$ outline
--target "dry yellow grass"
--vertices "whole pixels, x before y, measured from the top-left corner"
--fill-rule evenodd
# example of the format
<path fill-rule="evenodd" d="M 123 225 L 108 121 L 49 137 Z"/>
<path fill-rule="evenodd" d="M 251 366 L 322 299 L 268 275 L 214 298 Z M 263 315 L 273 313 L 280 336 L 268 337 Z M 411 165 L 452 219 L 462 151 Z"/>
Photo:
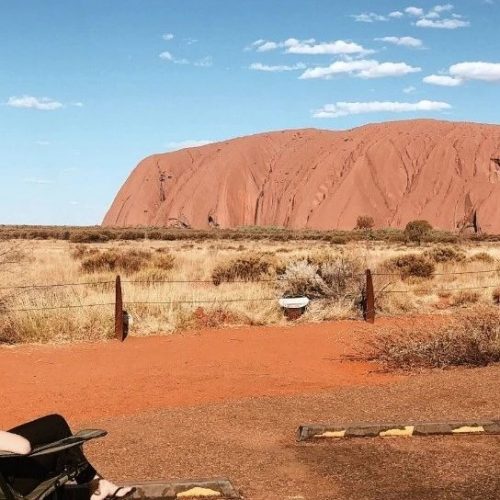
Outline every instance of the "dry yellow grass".
<path fill-rule="evenodd" d="M 281 263 L 281 269 L 296 261 L 306 261 L 317 267 L 339 258 L 355 260 L 363 267 L 384 273 L 384 261 L 410 253 L 427 254 L 434 246 L 408 247 L 400 243 L 372 242 L 355 242 L 344 245 L 332 245 L 327 242 L 213 241 L 144 241 L 114 242 L 88 245 L 102 252 L 112 250 L 114 254 L 135 251 L 146 252 L 153 256 L 167 254 L 173 256 L 173 269 L 156 264 L 160 259 L 146 257 L 139 267 L 123 277 L 125 307 L 133 319 L 131 335 L 144 335 L 169 332 L 181 328 L 205 324 L 268 324 L 285 322 L 277 302 L 282 289 L 273 282 L 229 282 L 214 286 L 211 282 L 214 269 L 244 255 L 271 255 Z M 25 255 L 21 262 L 8 262 L 0 265 L 0 287 L 63 283 L 106 282 L 110 284 L 32 289 L 0 290 L 0 342 L 53 342 L 106 339 L 113 335 L 114 291 L 113 284 L 116 274 L 109 271 L 83 272 L 80 260 L 72 255 L 77 245 L 68 242 L 54 241 L 20 241 L 0 243 L 0 253 L 13 245 Z M 408 278 L 403 280 L 398 276 L 374 276 L 378 312 L 385 314 L 425 313 L 454 310 L 472 303 L 493 303 L 494 288 L 500 287 L 500 273 L 489 273 L 446 275 L 455 272 L 478 271 L 500 267 L 500 245 L 493 243 L 478 243 L 461 246 L 466 258 L 458 261 L 436 263 L 436 273 L 441 274 L 430 279 Z M 314 301 L 300 321 L 320 321 L 328 319 L 362 318 L 356 304 L 358 299 L 351 296 L 337 296 Z M 158 283 L 166 280 L 200 280 L 208 283 Z M 55 309 L 62 306 L 95 304 L 90 307 Z M 275 268 L 262 278 L 276 279 Z"/>

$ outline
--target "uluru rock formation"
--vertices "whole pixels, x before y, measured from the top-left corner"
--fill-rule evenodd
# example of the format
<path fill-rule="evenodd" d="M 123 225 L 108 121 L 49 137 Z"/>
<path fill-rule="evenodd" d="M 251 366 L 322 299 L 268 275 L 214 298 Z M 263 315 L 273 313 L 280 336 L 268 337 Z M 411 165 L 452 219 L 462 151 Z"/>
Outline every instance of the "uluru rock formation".
<path fill-rule="evenodd" d="M 485 232 L 500 233 L 500 126 L 427 120 L 414 120 L 375 124 L 344 131 L 305 129 L 265 133 L 148 157 L 139 163 L 120 190 L 103 221 L 105 226 L 179 226 L 205 228 L 216 225 L 223 228 L 250 225 L 324 229 L 353 229 L 359 215 L 372 215 L 377 227 L 403 227 L 409 220 L 426 219 L 436 228 L 454 230 L 464 225 L 476 215 L 480 226 Z"/>

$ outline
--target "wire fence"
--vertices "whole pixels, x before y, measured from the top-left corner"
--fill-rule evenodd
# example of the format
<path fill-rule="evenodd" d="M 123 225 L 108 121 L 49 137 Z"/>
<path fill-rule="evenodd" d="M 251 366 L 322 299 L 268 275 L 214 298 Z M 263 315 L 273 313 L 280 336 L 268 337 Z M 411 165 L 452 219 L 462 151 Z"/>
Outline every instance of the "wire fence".
<path fill-rule="evenodd" d="M 155 300 L 123 300 L 123 304 L 130 306 L 145 305 L 159 306 L 215 304 L 248 303 L 278 301 L 282 296 L 277 293 L 273 296 L 267 296 L 251 298 L 245 297 L 214 297 L 209 299 Z M 207 284 L 217 288 L 225 285 L 258 283 L 275 284 L 287 282 L 285 277 L 279 276 L 274 278 L 230 280 L 219 282 L 213 279 L 157 280 L 120 280 L 120 295 L 122 285 L 145 285 L 149 286 L 162 284 L 166 285 L 187 284 Z M 1 286 L 0 291 L 21 291 L 59 289 L 77 287 L 114 287 L 117 294 L 117 280 L 107 280 L 105 281 L 96 281 L 44 284 L 33 284 L 6 286 Z M 3 306 L 0 313 L 49 311 L 67 309 L 116 306 L 117 302 L 116 297 L 114 302 L 83 303 L 59 305 L 43 307 L 33 307 L 7 308 Z M 390 289 L 390 283 L 374 292 L 373 301 L 386 294 L 417 294 L 429 292 L 429 288 L 410 287 L 406 289 Z M 460 292 L 500 288 L 500 279 L 498 283 L 463 287 L 435 287 L 436 292 Z M 500 274 L 500 268 L 482 270 L 432 273 L 429 277 L 447 276 Z M 363 278 L 370 274 L 370 279 L 374 278 L 383 277 L 402 279 L 401 273 L 368 272 L 354 275 L 350 277 Z M 366 303 L 367 282 L 358 294 L 345 294 L 342 298 L 357 301 L 361 304 Z M 332 298 L 324 297 L 311 297 L 311 302 L 332 301 Z M 365 307 L 364 312 L 373 312 L 370 307 Z"/>

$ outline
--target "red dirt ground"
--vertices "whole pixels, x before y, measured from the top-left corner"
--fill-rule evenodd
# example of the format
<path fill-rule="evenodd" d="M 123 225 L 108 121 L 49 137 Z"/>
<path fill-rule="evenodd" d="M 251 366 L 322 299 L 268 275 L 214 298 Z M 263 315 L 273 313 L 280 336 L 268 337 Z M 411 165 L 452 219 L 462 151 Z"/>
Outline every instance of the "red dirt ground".
<path fill-rule="evenodd" d="M 141 411 L 221 402 L 255 396 L 270 396 L 315 393 L 335 387 L 383 383 L 395 377 L 374 372 L 374 365 L 342 360 L 344 355 L 352 353 L 364 333 L 384 325 L 387 320 L 380 320 L 376 327 L 353 321 L 315 324 L 303 324 L 292 327 L 259 327 L 193 332 L 159 337 L 129 338 L 122 344 L 115 341 L 56 346 L 34 345 L 0 348 L 0 378 L 2 385 L 2 411 L 0 415 L 0 428 L 5 428 L 49 412 L 60 412 L 74 423 L 121 415 L 130 415 Z"/>

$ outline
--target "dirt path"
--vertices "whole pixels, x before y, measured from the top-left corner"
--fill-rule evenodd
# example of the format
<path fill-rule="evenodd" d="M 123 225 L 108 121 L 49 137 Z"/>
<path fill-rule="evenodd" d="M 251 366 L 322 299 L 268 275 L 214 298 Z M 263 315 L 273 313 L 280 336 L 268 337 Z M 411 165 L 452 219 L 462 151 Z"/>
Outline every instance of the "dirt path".
<path fill-rule="evenodd" d="M 131 414 L 141 411 L 233 400 L 254 396 L 298 394 L 316 392 L 338 386 L 381 383 L 390 379 L 388 375 L 374 374 L 372 364 L 341 361 L 344 355 L 352 352 L 364 335 L 369 335 L 374 327 L 358 322 L 342 322 L 300 325 L 292 327 L 260 327 L 192 332 L 160 337 L 130 338 L 124 343 L 111 342 L 53 346 L 24 346 L 0 348 L 0 379 L 2 387 L 2 411 L 0 415 L 0 429 L 48 412 L 60 412 L 76 423 L 92 419 Z"/>

